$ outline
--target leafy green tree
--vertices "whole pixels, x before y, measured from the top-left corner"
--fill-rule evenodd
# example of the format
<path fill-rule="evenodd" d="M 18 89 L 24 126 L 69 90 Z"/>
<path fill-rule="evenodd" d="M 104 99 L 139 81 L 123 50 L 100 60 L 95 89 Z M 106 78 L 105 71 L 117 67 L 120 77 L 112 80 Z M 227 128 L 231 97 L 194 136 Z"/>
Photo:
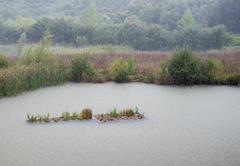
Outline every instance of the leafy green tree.
<path fill-rule="evenodd" d="M 95 3 L 90 3 L 90 5 L 83 11 L 82 15 L 82 19 L 81 21 L 85 24 L 91 26 L 96 26 L 97 20 L 97 11 Z"/>
<path fill-rule="evenodd" d="M 192 13 L 190 9 L 189 9 L 187 10 L 186 10 L 184 14 L 180 20 L 179 19 L 178 25 L 178 29 L 181 31 L 185 31 L 194 27 L 195 25 L 195 21 L 193 17 Z"/>
<path fill-rule="evenodd" d="M 240 11 L 240 1 L 238 0 L 218 0 L 216 5 L 215 5 L 213 9 L 214 9 L 212 13 L 212 17 L 210 17 L 210 25 L 215 25 L 224 24 L 227 29 L 232 32 L 236 33 L 240 33 Z"/>
<path fill-rule="evenodd" d="M 227 33 L 225 27 L 223 25 L 219 25 L 211 28 L 208 28 L 204 29 L 204 35 L 203 33 L 205 41 L 204 43 L 206 48 L 214 48 L 219 49 L 223 47 L 223 46 L 228 44 L 230 42 L 230 38 Z"/>

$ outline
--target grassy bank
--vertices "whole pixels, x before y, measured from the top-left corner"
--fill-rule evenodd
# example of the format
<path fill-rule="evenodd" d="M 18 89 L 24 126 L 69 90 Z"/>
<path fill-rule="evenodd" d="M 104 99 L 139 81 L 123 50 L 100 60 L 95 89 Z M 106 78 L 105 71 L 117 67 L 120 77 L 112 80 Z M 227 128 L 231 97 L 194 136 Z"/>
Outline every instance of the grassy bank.
<path fill-rule="evenodd" d="M 174 84 L 181 85 L 211 84 L 212 85 L 240 85 L 240 51 L 236 51 L 200 53 L 194 53 L 189 49 L 182 49 L 172 53 L 150 52 L 117 52 L 83 53 L 71 55 L 54 55 L 49 48 L 47 42 L 42 40 L 40 44 L 27 50 L 22 57 L 9 57 L 2 55 L 0 57 L 0 97 L 7 96 L 13 96 L 25 91 L 33 90 L 42 87 L 59 85 L 69 81 L 78 82 L 105 82 L 110 81 L 121 82 L 139 82 L 159 84 L 170 85 Z"/>

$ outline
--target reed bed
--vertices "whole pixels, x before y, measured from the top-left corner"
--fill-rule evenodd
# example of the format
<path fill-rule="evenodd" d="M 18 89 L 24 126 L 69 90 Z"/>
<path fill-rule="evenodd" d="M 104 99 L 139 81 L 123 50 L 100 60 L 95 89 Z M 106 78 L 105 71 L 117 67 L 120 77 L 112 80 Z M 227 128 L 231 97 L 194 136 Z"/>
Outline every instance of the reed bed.
<path fill-rule="evenodd" d="M 62 66 L 57 64 L 45 65 L 47 64 L 36 64 L 32 65 L 19 65 L 15 66 L 5 69 L 1 69 L 0 72 L 0 97 L 7 96 L 12 96 L 22 92 L 36 89 L 41 87 L 52 86 L 62 84 L 66 81 L 66 72 Z"/>
<path fill-rule="evenodd" d="M 61 55 L 55 56 L 42 46 L 31 50 L 22 57 L 10 57 L 6 58 L 2 54 L 0 59 L 2 66 L 0 69 L 0 97 L 9 96 L 13 96 L 25 91 L 33 90 L 42 87 L 59 85 L 69 81 L 80 82 L 96 82 L 98 83 L 110 81 L 123 82 L 141 82 L 167 85 L 176 84 L 169 74 L 169 64 L 172 58 L 172 54 L 169 52 L 141 52 L 103 53 L 86 53 L 75 55 Z M 235 51 L 218 52 L 194 53 L 198 58 L 204 61 L 210 59 L 216 60 L 223 64 L 223 68 L 216 79 L 208 81 L 197 81 L 193 84 L 236 85 L 240 84 L 240 50 L 233 50 Z"/>

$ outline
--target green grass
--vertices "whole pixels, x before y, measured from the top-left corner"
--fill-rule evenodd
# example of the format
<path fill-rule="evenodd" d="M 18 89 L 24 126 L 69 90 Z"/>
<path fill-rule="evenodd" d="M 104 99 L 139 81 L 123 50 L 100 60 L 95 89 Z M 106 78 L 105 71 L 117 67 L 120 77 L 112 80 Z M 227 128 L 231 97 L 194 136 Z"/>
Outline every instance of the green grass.
<path fill-rule="evenodd" d="M 105 45 L 87 46 L 78 48 L 76 47 L 67 46 L 55 45 L 57 46 L 53 46 L 49 47 L 49 50 L 52 54 L 57 55 L 73 55 L 83 53 L 97 54 L 112 53 L 130 53 L 134 52 L 134 49 L 130 47 L 126 46 L 116 45 Z M 14 44 L 10 45 L 0 45 L 0 53 L 2 53 L 6 55 L 18 55 L 18 45 Z M 23 47 L 22 52 L 23 54 L 32 47 L 35 47 L 39 44 L 24 44 Z"/>

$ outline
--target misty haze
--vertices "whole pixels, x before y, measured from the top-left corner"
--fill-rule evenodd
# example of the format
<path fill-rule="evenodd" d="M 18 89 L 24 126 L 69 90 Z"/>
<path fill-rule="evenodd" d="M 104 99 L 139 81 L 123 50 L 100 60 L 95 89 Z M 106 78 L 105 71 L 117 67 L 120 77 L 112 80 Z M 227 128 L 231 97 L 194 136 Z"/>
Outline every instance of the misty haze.
<path fill-rule="evenodd" d="M 159 165 L 168 166 L 240 166 L 240 148 L 240 0 L 37 0 L 0 0 L 0 166 L 62 166 L 71 165 L 92 166 L 96 165 L 105 166 L 155 166 Z"/>

